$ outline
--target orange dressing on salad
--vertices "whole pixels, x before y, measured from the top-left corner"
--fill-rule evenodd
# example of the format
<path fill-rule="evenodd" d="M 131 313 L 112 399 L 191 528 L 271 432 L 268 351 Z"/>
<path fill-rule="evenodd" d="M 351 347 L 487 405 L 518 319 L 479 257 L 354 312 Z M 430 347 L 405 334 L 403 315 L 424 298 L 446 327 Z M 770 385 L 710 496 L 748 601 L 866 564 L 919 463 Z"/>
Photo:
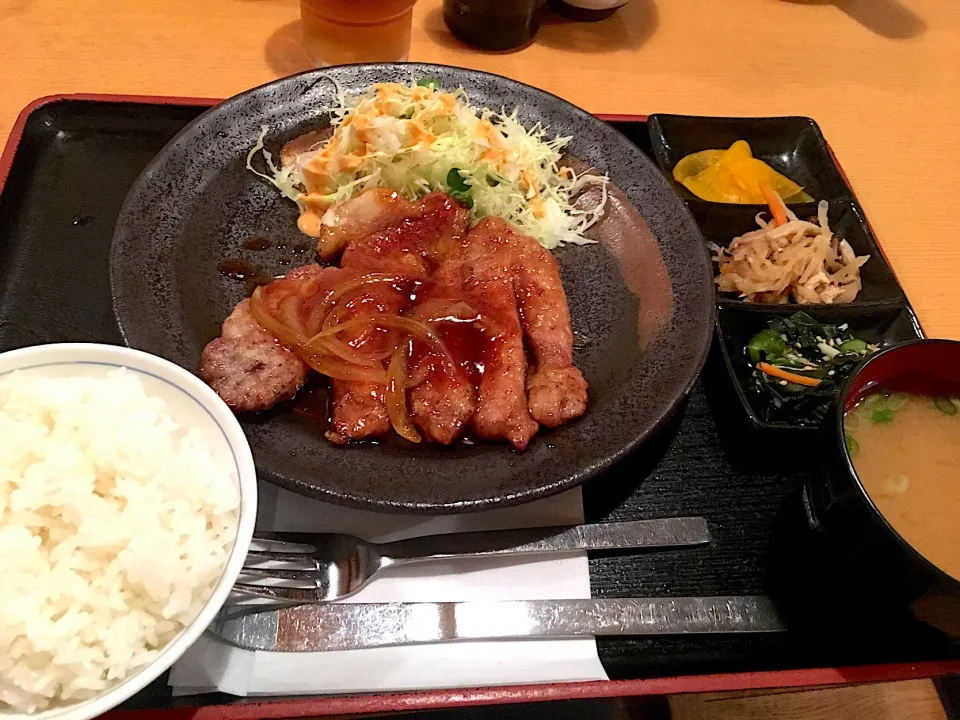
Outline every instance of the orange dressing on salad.
<path fill-rule="evenodd" d="M 297 221 L 298 228 L 305 234 L 312 237 L 319 237 L 322 229 L 322 214 L 318 214 L 314 211 L 308 208 L 303 210 Z"/>

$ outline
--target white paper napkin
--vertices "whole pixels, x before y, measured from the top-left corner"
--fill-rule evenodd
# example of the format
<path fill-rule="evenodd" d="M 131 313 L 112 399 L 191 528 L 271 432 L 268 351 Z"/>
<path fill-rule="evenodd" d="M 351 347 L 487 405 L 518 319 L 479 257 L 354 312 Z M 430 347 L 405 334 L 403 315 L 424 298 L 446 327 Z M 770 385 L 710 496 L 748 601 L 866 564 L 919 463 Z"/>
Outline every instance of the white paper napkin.
<path fill-rule="evenodd" d="M 316 653 L 282 653 L 246 651 L 233 648 L 207 633 L 173 667 L 169 681 L 176 695 L 220 691 L 242 696 L 392 691 L 607 679 L 592 639 L 497 641 L 436 644 Z M 586 553 L 574 553 L 553 559 L 526 561 L 499 559 L 456 560 L 389 571 L 347 602 L 441 601 L 590 598 L 590 589 Z M 389 541 L 426 534 L 573 524 L 583 521 L 580 489 L 525 505 L 480 513 L 429 518 L 358 511 L 324 504 L 261 483 L 258 530 L 347 532 L 373 541 Z"/>

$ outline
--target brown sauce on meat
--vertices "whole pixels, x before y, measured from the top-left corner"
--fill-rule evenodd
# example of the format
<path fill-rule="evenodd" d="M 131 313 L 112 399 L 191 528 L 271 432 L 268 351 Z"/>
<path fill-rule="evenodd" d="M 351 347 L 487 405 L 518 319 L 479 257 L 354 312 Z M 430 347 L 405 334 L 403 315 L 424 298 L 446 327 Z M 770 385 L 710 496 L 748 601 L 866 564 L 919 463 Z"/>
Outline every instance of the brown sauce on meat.
<path fill-rule="evenodd" d="M 351 243 L 340 260 L 341 267 L 300 266 L 263 293 L 272 311 L 282 299 L 294 302 L 282 312 L 299 335 L 314 335 L 326 319 L 335 324 L 336 343 L 321 352 L 342 356 L 342 362 L 353 362 L 352 353 L 370 357 L 356 362 L 387 366 L 399 340 L 411 338 L 411 356 L 406 364 L 409 412 L 427 440 L 447 444 L 459 439 L 460 447 L 480 442 L 479 437 L 504 439 L 521 451 L 542 423 L 552 428 L 571 392 L 586 393 L 580 373 L 534 373 L 533 342 L 524 348 L 523 328 L 528 325 L 544 330 L 533 339 L 569 365 L 570 345 L 569 316 L 555 264 L 532 239 L 522 239 L 501 220 L 474 229 L 475 241 L 459 240 L 467 225 L 449 198 L 429 196 L 419 214 L 391 220 L 391 224 Z M 318 374 L 294 395 L 295 385 L 279 396 L 301 426 L 320 431 L 336 427 L 328 436 L 337 443 L 357 438 L 363 441 L 388 429 L 382 388 L 368 390 L 366 384 L 338 387 L 336 404 L 327 380 Z M 242 251 L 270 253 L 260 258 L 252 255 L 221 260 L 216 266 L 222 276 L 245 283 L 249 292 L 276 279 L 251 259 L 280 274 L 316 259 L 316 249 L 309 239 L 253 237 L 242 240 Z M 405 317 L 401 319 L 364 322 L 362 317 L 380 313 Z M 329 315 L 332 290 L 338 289 L 335 315 Z M 388 443 L 407 443 L 390 432 L 382 440 Z M 555 323 L 566 323 L 567 331 L 550 334 Z M 590 344 L 589 339 L 577 335 L 578 349 Z M 301 371 L 298 384 L 304 382 L 305 365 L 295 362 Z M 463 424 L 474 422 L 475 436 Z M 437 334 L 444 341 L 442 350 L 435 341 Z M 342 326 L 360 315 L 361 322 Z M 536 247 L 523 251 L 522 241 Z M 359 214 L 354 222 L 370 222 Z"/>
<path fill-rule="evenodd" d="M 454 360 L 464 371 L 474 387 L 478 386 L 483 376 L 485 368 L 485 349 L 493 340 L 480 326 L 478 322 L 451 320 L 434 324 L 438 333 L 452 355 Z"/>
<path fill-rule="evenodd" d="M 257 252 L 265 251 L 270 248 L 272 244 L 270 240 L 263 236 L 253 236 L 244 240 L 243 245 L 244 249 Z"/>

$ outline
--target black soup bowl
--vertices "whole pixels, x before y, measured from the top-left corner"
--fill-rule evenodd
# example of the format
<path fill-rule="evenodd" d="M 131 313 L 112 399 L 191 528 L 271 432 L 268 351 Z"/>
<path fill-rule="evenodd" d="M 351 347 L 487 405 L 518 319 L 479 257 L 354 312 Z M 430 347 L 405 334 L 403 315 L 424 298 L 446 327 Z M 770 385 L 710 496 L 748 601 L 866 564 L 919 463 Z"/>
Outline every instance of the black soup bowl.
<path fill-rule="evenodd" d="M 804 491 L 808 519 L 815 528 L 824 532 L 835 555 L 832 559 L 849 591 L 856 597 L 863 612 L 860 619 L 864 621 L 881 617 L 888 613 L 907 613 L 956 639 L 960 639 L 960 582 L 935 565 L 907 542 L 886 519 L 866 491 L 858 475 L 845 438 L 844 413 L 854 407 L 864 394 L 876 386 L 960 386 L 960 342 L 945 340 L 919 340 L 885 349 L 866 360 L 841 389 L 831 417 L 824 426 L 831 449 L 826 471 L 808 484 Z M 960 494 L 960 477 L 956 477 L 957 491 Z"/>

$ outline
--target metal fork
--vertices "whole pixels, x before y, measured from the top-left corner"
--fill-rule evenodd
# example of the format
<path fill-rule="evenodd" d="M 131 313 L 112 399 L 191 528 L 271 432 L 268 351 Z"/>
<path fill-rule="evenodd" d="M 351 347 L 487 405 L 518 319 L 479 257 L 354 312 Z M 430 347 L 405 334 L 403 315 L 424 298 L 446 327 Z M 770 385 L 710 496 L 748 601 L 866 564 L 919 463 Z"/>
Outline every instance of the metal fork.
<path fill-rule="evenodd" d="M 263 609 L 342 599 L 354 594 L 367 584 L 384 568 L 456 557 L 481 557 L 560 553 L 581 550 L 619 550 L 689 546 L 709 543 L 711 534 L 703 517 L 682 517 L 628 522 L 618 522 L 568 527 L 554 527 L 427 536 L 383 544 L 370 543 L 349 535 L 289 533 L 279 534 L 259 534 L 252 542 L 228 605 Z"/>

